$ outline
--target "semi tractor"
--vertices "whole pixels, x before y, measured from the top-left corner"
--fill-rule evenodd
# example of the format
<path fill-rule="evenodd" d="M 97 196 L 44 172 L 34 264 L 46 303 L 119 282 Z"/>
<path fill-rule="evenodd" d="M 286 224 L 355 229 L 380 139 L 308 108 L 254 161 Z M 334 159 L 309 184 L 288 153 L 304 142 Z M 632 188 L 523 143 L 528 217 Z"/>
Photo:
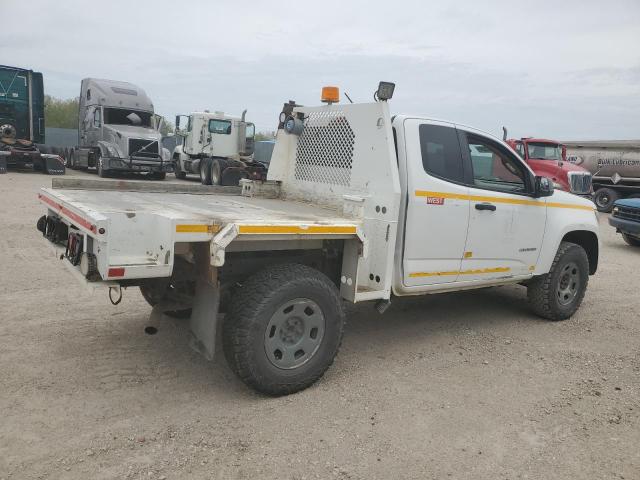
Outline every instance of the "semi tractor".
<path fill-rule="evenodd" d="M 598 210 L 604 212 L 609 212 L 613 209 L 615 201 L 619 199 L 640 197 L 640 140 L 613 140 L 611 141 L 566 141 L 562 143 L 566 146 L 566 158 L 568 162 L 586 169 L 593 174 L 594 202 Z"/>
<path fill-rule="evenodd" d="M 558 141 L 540 138 L 526 137 L 518 139 L 507 139 L 507 129 L 503 127 L 503 138 L 523 159 L 537 175 L 544 176 L 552 180 L 555 188 L 579 195 L 588 196 L 592 195 L 592 174 L 584 168 L 573 163 L 567 162 L 565 145 Z"/>
<path fill-rule="evenodd" d="M 332 363 L 341 343 L 345 319 L 344 302 L 370 302 L 383 314 L 393 298 L 458 291 L 508 284 L 524 285 L 532 311 L 548 320 L 571 318 L 583 301 L 590 275 L 596 274 L 599 254 L 598 223 L 592 201 L 555 189 L 552 180 L 536 175 L 527 163 L 505 142 L 477 129 L 425 117 L 390 114 L 389 104 L 395 85 L 381 81 L 372 103 L 339 104 L 337 87 L 323 89 L 323 105 L 312 107 L 284 104 L 266 181 L 243 179 L 240 187 L 165 184 L 163 192 L 151 191 L 139 182 L 93 182 L 59 179 L 38 194 L 45 211 L 36 228 L 56 247 L 61 262 L 86 286 L 105 287 L 116 304 L 127 287 L 138 286 L 155 314 L 185 317 L 193 335 L 192 346 L 212 360 L 219 330 L 226 361 L 243 382 L 266 395 L 285 395 L 301 390 L 315 383 Z M 471 151 L 491 151 L 491 165 Z"/>
<path fill-rule="evenodd" d="M 162 118 L 154 114 L 154 105 L 143 89 L 131 83 L 119 81 L 90 78 L 86 78 L 81 81 L 78 121 L 78 145 L 69 152 L 68 166 L 73 169 L 85 168 L 94 170 L 101 177 L 107 177 L 115 173 L 146 173 L 149 178 L 164 179 L 167 173 L 173 170 L 170 151 L 161 145 L 162 136 L 159 130 Z"/>
<path fill-rule="evenodd" d="M 265 178 L 267 169 L 265 164 L 253 161 L 255 125 L 245 120 L 246 109 L 240 117 L 229 116 L 220 111 L 212 112 L 206 111 L 176 116 L 176 136 L 182 137 L 182 142 L 176 146 L 172 154 L 175 176 L 180 179 L 186 178 L 187 174 L 198 174 L 203 185 L 238 185 L 241 178 L 261 180 Z M 182 122 L 185 128 L 179 128 Z"/>
<path fill-rule="evenodd" d="M 0 173 L 6 173 L 7 167 L 22 168 L 30 168 L 50 174 L 65 174 L 64 159 L 55 152 L 51 152 L 45 145 L 44 98 L 43 78 L 42 73 L 17 67 L 4 66 L 0 65 Z"/>

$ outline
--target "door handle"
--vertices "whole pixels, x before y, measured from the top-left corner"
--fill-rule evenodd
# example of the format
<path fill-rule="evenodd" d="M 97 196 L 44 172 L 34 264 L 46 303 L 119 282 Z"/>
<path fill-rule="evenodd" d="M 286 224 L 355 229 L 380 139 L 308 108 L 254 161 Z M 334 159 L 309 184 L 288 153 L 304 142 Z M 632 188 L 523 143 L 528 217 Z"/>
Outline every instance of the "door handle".
<path fill-rule="evenodd" d="M 475 204 L 475 209 L 480 210 L 496 211 L 496 206 L 492 204 L 488 203 L 478 203 L 480 204 Z"/>

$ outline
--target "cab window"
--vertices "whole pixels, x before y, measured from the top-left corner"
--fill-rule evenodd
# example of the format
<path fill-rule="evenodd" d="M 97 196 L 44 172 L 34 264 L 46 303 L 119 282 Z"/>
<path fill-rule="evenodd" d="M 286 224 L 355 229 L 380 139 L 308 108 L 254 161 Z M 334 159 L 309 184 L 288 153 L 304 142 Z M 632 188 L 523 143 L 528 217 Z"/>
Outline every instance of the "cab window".
<path fill-rule="evenodd" d="M 231 121 L 225 120 L 214 119 L 210 119 L 208 125 L 209 132 L 216 134 L 231 134 Z"/>
<path fill-rule="evenodd" d="M 102 123 L 101 116 L 101 112 L 100 108 L 96 108 L 94 111 L 93 121 L 94 125 L 94 127 L 99 128 L 100 128 Z"/>
<path fill-rule="evenodd" d="M 419 126 L 419 133 L 422 159 L 424 170 L 429 174 L 436 177 L 458 183 L 462 183 L 464 179 L 462 159 L 460 145 L 457 132 L 455 128 L 437 125 L 432 125 L 424 124 Z"/>
<path fill-rule="evenodd" d="M 484 138 L 472 136 L 467 136 L 467 143 L 471 160 L 473 176 L 473 186 L 484 189 L 514 193 L 527 193 L 527 172 L 523 165 L 519 162 L 505 149 L 498 144 Z"/>

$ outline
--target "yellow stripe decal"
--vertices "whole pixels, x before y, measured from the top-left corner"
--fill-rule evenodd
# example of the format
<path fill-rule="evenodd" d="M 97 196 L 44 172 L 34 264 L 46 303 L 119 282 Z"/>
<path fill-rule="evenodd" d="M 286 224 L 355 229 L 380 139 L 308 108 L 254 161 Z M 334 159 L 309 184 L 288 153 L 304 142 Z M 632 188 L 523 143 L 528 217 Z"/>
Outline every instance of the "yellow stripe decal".
<path fill-rule="evenodd" d="M 475 269 L 455 271 L 429 272 L 420 272 L 410 273 L 408 276 L 412 278 L 421 277 L 448 276 L 459 275 L 474 275 L 492 273 L 503 273 L 510 272 L 510 267 L 497 267 L 495 268 Z"/>
<path fill-rule="evenodd" d="M 439 192 L 416 190 L 415 195 L 419 197 L 435 197 L 449 199 L 466 200 L 482 202 L 502 203 L 509 204 L 533 206 L 575 209 L 593 211 L 595 207 L 586 206 L 553 202 L 548 202 L 524 199 L 500 197 L 476 195 L 469 195 L 443 192 Z"/>
<path fill-rule="evenodd" d="M 312 225 L 308 226 L 282 225 L 239 225 L 239 234 L 356 234 L 357 228 L 353 226 Z"/>
<path fill-rule="evenodd" d="M 176 227 L 176 233 L 198 233 L 211 234 L 216 233 L 222 228 L 218 225 L 196 224 L 177 224 Z"/>

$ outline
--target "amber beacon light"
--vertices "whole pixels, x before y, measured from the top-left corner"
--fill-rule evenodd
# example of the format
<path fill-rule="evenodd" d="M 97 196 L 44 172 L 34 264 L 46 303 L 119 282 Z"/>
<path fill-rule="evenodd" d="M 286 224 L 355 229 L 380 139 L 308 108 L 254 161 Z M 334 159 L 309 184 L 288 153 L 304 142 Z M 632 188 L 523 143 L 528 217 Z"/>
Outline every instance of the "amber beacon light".
<path fill-rule="evenodd" d="M 322 88 L 321 99 L 322 102 L 330 104 L 339 102 L 339 88 L 335 86 L 326 86 Z"/>

